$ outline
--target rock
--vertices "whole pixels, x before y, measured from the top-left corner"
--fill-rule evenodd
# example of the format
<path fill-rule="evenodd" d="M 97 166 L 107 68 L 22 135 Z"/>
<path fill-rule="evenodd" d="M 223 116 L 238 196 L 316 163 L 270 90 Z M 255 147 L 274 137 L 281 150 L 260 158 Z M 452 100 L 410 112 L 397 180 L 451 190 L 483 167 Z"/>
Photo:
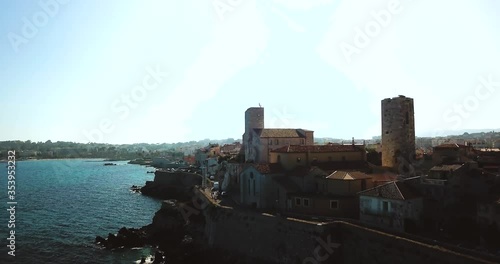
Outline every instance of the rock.
<path fill-rule="evenodd" d="M 106 243 L 106 239 L 100 236 L 96 236 L 95 243 L 98 244 L 104 245 Z"/>
<path fill-rule="evenodd" d="M 130 189 L 131 191 L 137 193 L 141 193 L 141 191 L 142 187 L 134 185 L 132 185 L 132 187 Z"/>
<path fill-rule="evenodd" d="M 139 229 L 132 229 L 134 228 L 128 229 L 126 227 L 121 228 L 116 236 L 113 234 L 109 233 L 107 239 L 97 236 L 95 242 L 100 245 L 104 246 L 107 249 L 113 249 L 121 247 L 129 248 L 138 247 L 144 247 L 147 243 L 147 234 L 143 230 Z"/>
<path fill-rule="evenodd" d="M 153 264 L 160 264 L 165 263 L 164 260 L 165 262 L 165 257 L 163 253 L 159 251 L 156 251 L 155 254 Z"/>

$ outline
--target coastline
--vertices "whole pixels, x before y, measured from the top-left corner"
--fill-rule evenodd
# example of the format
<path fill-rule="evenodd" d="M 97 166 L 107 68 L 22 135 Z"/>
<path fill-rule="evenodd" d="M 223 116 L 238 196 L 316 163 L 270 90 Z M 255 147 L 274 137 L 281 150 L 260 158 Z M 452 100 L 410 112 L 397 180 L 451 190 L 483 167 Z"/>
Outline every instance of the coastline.
<path fill-rule="evenodd" d="M 111 161 L 131 161 L 128 159 L 122 159 L 124 160 L 118 159 L 96 158 L 87 158 L 81 157 L 71 158 L 67 157 L 69 158 L 16 158 L 16 161 L 27 161 L 31 160 L 35 161 L 54 160 L 96 160 L 90 162 Z M 0 159 L 0 163 L 6 163 L 9 161 L 5 159 Z"/>

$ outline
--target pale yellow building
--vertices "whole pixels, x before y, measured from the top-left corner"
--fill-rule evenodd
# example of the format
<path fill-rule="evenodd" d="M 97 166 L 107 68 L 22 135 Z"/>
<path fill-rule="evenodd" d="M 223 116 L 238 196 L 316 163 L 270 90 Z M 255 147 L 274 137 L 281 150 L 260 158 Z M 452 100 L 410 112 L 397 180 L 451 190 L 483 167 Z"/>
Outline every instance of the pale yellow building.
<path fill-rule="evenodd" d="M 281 163 L 284 169 L 291 170 L 298 166 L 310 166 L 322 163 L 333 162 L 357 162 L 366 161 L 366 152 L 363 145 L 344 145 L 329 144 L 325 145 L 290 145 L 281 147 L 270 151 L 269 163 Z"/>

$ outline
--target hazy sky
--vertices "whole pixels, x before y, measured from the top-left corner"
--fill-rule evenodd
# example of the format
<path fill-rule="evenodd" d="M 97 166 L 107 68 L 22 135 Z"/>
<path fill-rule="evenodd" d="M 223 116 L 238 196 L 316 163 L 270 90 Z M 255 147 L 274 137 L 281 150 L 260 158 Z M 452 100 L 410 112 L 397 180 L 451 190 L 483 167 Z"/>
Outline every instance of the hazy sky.
<path fill-rule="evenodd" d="M 0 105 L 2 113 L 0 121 L 0 140 L 64 141 L 122 143 L 146 142 L 151 143 L 187 141 L 208 138 L 240 138 L 244 131 L 244 110 L 260 104 L 265 108 L 265 127 L 312 129 L 317 137 L 364 138 L 380 135 L 380 100 L 402 94 L 414 98 L 417 135 L 438 134 L 440 129 L 499 128 L 500 78 L 500 2 L 493 0 L 446 1 L 414 0 L 389 1 L 317 0 L 160 0 L 156 1 L 88 0 L 21 0 L 17 1 L 0 1 Z"/>

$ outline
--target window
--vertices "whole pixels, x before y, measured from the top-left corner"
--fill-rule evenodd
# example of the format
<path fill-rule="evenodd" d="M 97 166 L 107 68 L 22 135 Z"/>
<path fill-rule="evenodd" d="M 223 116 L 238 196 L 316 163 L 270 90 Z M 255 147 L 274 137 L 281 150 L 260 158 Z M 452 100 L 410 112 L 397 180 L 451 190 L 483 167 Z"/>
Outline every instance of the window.
<path fill-rule="evenodd" d="M 405 118 L 405 123 L 408 124 L 409 124 L 409 113 L 407 110 Z"/>
<path fill-rule="evenodd" d="M 295 198 L 295 204 L 296 206 L 300 206 L 301 204 L 301 199 L 299 198 Z"/>
<path fill-rule="evenodd" d="M 383 201 L 383 212 L 388 212 L 389 211 L 388 208 L 389 210 L 389 205 L 387 201 Z"/>
<path fill-rule="evenodd" d="M 272 145 L 272 140 L 270 138 L 268 141 L 268 145 Z"/>
<path fill-rule="evenodd" d="M 279 154 L 277 157 L 277 161 L 280 162 L 281 160 L 281 156 Z"/>
<path fill-rule="evenodd" d="M 310 205 L 310 199 L 306 198 L 303 199 L 303 204 L 305 207 L 309 207 Z"/>
<path fill-rule="evenodd" d="M 276 145 L 280 144 L 279 143 L 278 139 L 276 139 L 275 142 Z"/>
<path fill-rule="evenodd" d="M 305 139 L 301 139 L 301 144 L 305 144 Z"/>
<path fill-rule="evenodd" d="M 337 209 L 339 208 L 339 204 L 338 200 L 330 200 L 330 209 Z"/>

